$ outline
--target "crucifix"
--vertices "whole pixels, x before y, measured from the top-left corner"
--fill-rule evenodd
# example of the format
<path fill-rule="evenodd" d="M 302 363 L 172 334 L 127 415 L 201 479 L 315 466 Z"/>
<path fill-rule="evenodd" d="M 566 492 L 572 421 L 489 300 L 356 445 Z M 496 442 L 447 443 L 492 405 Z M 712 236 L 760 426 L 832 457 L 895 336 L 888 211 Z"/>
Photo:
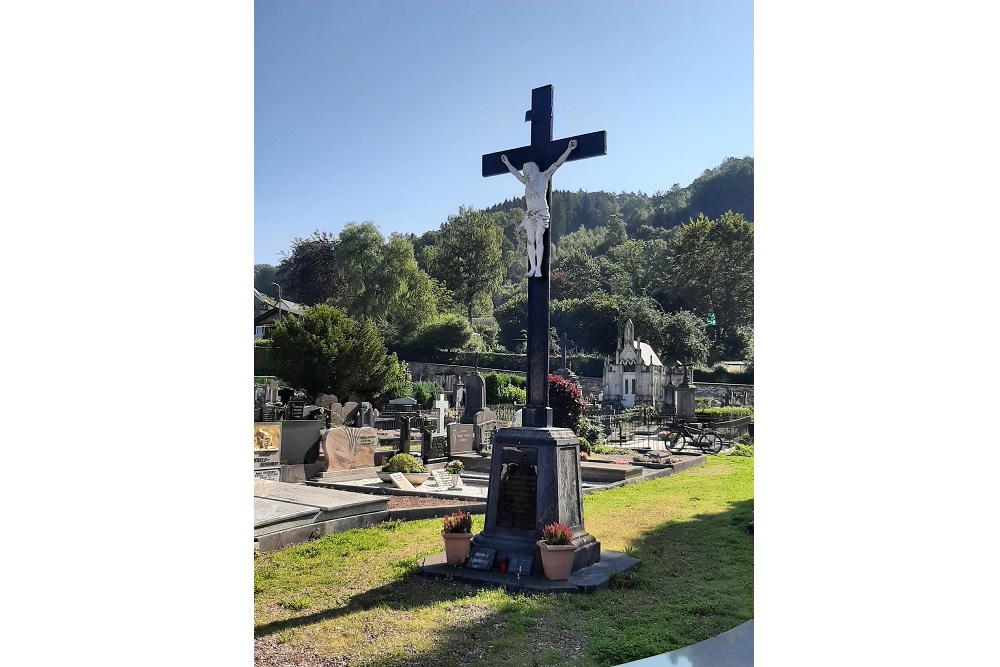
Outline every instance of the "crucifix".
<path fill-rule="evenodd" d="M 482 173 L 484 177 L 511 173 L 525 185 L 526 212 L 524 222 L 527 235 L 529 273 L 527 313 L 527 404 L 522 413 L 522 424 L 526 427 L 552 427 L 551 410 L 548 406 L 549 355 L 548 350 L 550 319 L 549 309 L 550 295 L 549 267 L 550 249 L 549 213 L 552 201 L 551 174 L 565 162 L 608 154 L 606 131 L 553 140 L 553 85 L 532 89 L 532 108 L 526 112 L 525 121 L 531 123 L 531 145 L 482 155 Z M 544 201 L 539 195 L 544 186 Z"/>

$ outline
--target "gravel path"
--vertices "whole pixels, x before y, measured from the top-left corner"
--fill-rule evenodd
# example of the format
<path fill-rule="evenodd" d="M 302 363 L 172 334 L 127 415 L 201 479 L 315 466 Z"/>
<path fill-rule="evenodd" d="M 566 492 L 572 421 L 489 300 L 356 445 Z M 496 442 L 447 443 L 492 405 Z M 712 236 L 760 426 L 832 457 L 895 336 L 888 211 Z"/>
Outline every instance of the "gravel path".
<path fill-rule="evenodd" d="M 472 501 L 448 498 L 432 497 L 400 496 L 389 496 L 388 510 L 430 507 L 435 507 L 476 504 Z"/>

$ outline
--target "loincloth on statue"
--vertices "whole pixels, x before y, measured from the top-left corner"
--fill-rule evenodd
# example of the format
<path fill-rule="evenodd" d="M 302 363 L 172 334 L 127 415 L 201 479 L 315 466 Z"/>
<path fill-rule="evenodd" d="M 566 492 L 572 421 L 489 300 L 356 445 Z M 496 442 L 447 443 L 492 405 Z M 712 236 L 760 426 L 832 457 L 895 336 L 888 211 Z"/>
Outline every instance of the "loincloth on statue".
<path fill-rule="evenodd" d="M 539 226 L 543 228 L 549 228 L 550 213 L 543 211 L 528 211 L 525 215 L 521 224 L 526 230 L 530 228 L 535 228 Z"/>

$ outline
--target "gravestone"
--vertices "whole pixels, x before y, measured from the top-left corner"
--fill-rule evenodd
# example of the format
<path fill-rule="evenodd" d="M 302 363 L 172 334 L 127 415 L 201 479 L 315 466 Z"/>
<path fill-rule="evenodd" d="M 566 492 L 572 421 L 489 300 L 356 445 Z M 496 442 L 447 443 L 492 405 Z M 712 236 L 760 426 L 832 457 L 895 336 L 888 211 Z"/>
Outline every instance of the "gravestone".
<path fill-rule="evenodd" d="M 449 407 L 448 401 L 446 399 L 444 394 L 440 394 L 439 399 L 434 402 L 433 406 L 436 412 L 436 423 L 435 434 L 439 435 L 445 433 L 445 414 Z"/>
<path fill-rule="evenodd" d="M 397 488 L 407 490 L 414 490 L 414 486 L 410 482 L 403 473 L 390 473 L 389 475 L 392 482 Z"/>
<path fill-rule="evenodd" d="M 374 456 L 377 445 L 377 431 L 370 427 L 355 428 L 342 426 L 329 428 L 325 434 L 321 443 L 327 466 L 326 471 L 347 470 L 374 466 Z"/>
<path fill-rule="evenodd" d="M 693 376 L 688 374 L 688 366 L 684 366 L 684 372 L 682 380 L 675 390 L 675 401 L 676 417 L 681 420 L 687 422 L 692 422 L 696 420 L 695 413 L 695 403 L 694 399 L 696 387 L 693 381 Z"/>
<path fill-rule="evenodd" d="M 451 423 L 446 426 L 448 436 L 450 455 L 467 454 L 474 453 L 475 431 L 475 426 L 472 424 Z"/>
<path fill-rule="evenodd" d="M 444 489 L 450 488 L 450 476 L 441 470 L 431 470 L 430 474 L 437 484 L 439 488 Z"/>
<path fill-rule="evenodd" d="M 481 410 L 486 407 L 486 395 L 485 380 L 481 374 L 474 372 L 466 377 L 464 381 L 465 385 L 464 396 L 464 410 L 460 422 L 468 424 L 474 422 L 475 415 Z"/>
<path fill-rule="evenodd" d="M 258 479 L 266 479 L 274 481 L 280 481 L 280 455 L 281 424 L 254 424 L 254 477 Z"/>
<path fill-rule="evenodd" d="M 486 408 L 475 415 L 474 432 L 474 450 L 482 454 L 489 454 L 492 450 L 494 433 L 499 430 L 500 426 L 493 412 L 490 408 Z"/>
<path fill-rule="evenodd" d="M 493 451 L 484 530 L 473 537 L 471 550 L 492 549 L 500 560 L 509 560 L 512 554 L 540 554 L 536 542 L 542 538 L 542 527 L 556 521 L 569 525 L 573 533 L 573 572 L 600 561 L 600 543 L 586 531 L 583 520 L 578 438 L 570 429 L 553 427 L 549 399 L 550 269 L 551 241 L 548 223 L 552 201 L 552 175 L 564 162 L 607 154 L 607 136 L 604 131 L 553 140 L 553 86 L 532 89 L 532 106 L 524 118 L 531 122 L 530 145 L 482 155 L 482 176 L 511 174 L 523 184 L 527 211 L 522 224 L 528 234 L 527 331 L 527 400 L 522 412 L 522 426 L 500 429 L 492 439 Z"/>
<path fill-rule="evenodd" d="M 448 438 L 446 434 L 439 435 L 432 431 L 430 427 L 424 427 L 421 431 L 422 440 L 421 443 L 421 457 L 424 465 L 438 463 L 447 461 L 450 457 L 448 446 Z"/>

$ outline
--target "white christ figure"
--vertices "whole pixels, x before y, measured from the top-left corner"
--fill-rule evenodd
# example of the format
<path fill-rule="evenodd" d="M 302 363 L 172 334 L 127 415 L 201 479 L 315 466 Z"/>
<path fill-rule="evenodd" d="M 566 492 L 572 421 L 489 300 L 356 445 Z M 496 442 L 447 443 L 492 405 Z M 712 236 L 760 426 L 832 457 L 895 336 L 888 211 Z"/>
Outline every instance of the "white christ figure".
<path fill-rule="evenodd" d="M 521 226 L 524 227 L 527 237 L 527 252 L 529 267 L 527 276 L 540 277 L 544 251 L 544 233 L 549 226 L 550 214 L 546 197 L 546 190 L 552 175 L 565 161 L 578 144 L 575 139 L 570 141 L 567 149 L 556 161 L 543 172 L 539 172 L 538 167 L 534 162 L 526 162 L 523 167 L 523 173 L 514 168 L 510 163 L 506 155 L 501 155 L 501 161 L 518 180 L 525 185 L 526 212 Z"/>

